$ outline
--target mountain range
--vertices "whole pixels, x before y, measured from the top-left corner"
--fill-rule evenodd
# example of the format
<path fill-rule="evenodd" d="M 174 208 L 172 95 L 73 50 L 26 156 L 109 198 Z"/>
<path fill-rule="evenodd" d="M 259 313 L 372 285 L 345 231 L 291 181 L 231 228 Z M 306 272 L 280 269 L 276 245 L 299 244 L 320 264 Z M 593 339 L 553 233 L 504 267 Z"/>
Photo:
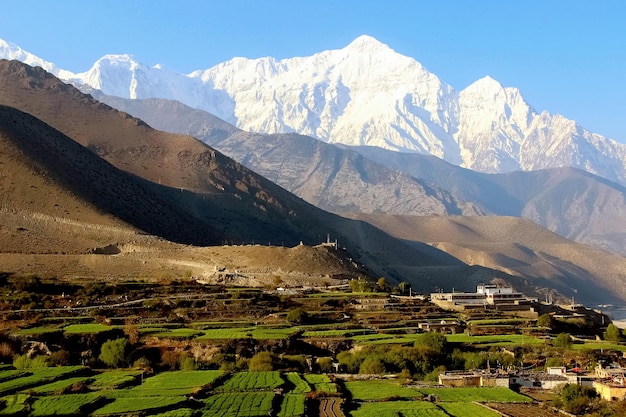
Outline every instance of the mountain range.
<path fill-rule="evenodd" d="M 436 239 L 413 231 L 410 235 L 398 233 L 391 221 L 376 220 L 384 214 L 405 215 L 489 215 L 524 216 L 546 225 L 560 234 L 615 251 L 625 235 L 620 228 L 623 205 L 623 187 L 605 179 L 573 168 L 550 169 L 494 175 L 467 170 L 408 148 L 381 146 L 350 146 L 339 143 L 330 144 L 285 128 L 283 133 L 267 134 L 243 131 L 237 118 L 222 111 L 237 103 L 222 93 L 205 97 L 206 80 L 198 82 L 199 73 L 181 76 L 158 67 L 150 68 L 141 77 L 141 64 L 132 64 L 134 99 L 108 96 L 81 81 L 89 73 L 72 74 L 23 51 L 13 45 L 0 43 L 0 52 L 41 66 L 124 112 L 116 111 L 56 79 L 46 72 L 12 62 L 0 71 L 0 104 L 31 114 L 105 160 L 108 164 L 137 178 L 154 194 L 147 201 L 165 201 L 191 223 L 196 234 L 167 235 L 168 231 L 157 225 L 136 225 L 132 219 L 123 220 L 107 205 L 97 208 L 136 228 L 172 241 L 204 244 L 220 242 L 320 242 L 330 232 L 350 247 L 359 263 L 394 280 L 408 280 L 418 289 L 432 290 L 434 286 L 453 286 L 461 290 L 498 277 L 534 294 L 555 290 L 568 297 L 578 294 L 588 302 L 626 299 L 623 270 L 624 258 L 555 238 L 516 219 L 501 220 L 485 216 L 506 230 L 525 230 L 531 236 L 517 246 L 497 239 L 489 244 L 486 222 L 463 226 L 490 248 L 490 256 L 478 241 L 472 249 L 469 239 L 443 233 Z M 185 94 L 187 82 L 195 83 L 197 100 L 210 98 L 218 117 L 171 100 L 138 98 L 139 85 L 170 86 L 173 93 Z M 398 55 L 369 37 L 362 37 L 346 48 L 353 51 L 344 58 L 350 61 L 359 50 L 374 55 L 381 51 Z M 387 234 L 364 223 L 345 220 L 316 209 L 243 167 L 246 166 L 321 208 L 372 223 L 385 230 Z M 124 85 L 124 62 L 135 62 L 129 57 L 105 57 L 117 62 L 119 85 Z M 179 83 L 161 82 L 144 84 L 149 74 L 168 74 Z M 189 134 L 220 150 L 213 149 L 188 136 L 168 135 L 150 128 Z M 439 111 L 439 122 L 454 112 Z M 426 227 L 432 221 L 424 218 L 415 222 Z M 435 77 L 426 76 L 424 84 L 433 85 Z M 557 252 L 545 250 L 551 244 L 562 249 Z M 113 80 L 115 72 L 111 69 L 104 78 Z M 250 60 L 236 59 L 244 69 Z M 455 137 L 445 146 L 454 150 Z M 12 211 L 10 203 L 3 203 L 7 213 Z M 455 217 L 441 221 L 459 224 Z M 242 166 L 220 154 L 227 153 Z M 438 92 L 438 107 L 445 101 Z M 317 55 L 336 55 L 337 50 Z M 593 259 L 582 263 L 584 255 Z M 439 225 L 440 230 L 453 230 Z"/>
<path fill-rule="evenodd" d="M 127 55 L 105 55 L 86 72 L 76 73 L 61 69 L 4 41 L 0 41 L 0 57 L 41 66 L 66 81 L 100 90 L 106 94 L 130 99 L 153 98 L 173 99 L 194 108 L 202 109 L 245 131 L 263 133 L 300 133 L 327 142 L 352 146 L 372 146 L 395 151 L 433 155 L 455 165 L 486 173 L 503 173 L 521 170 L 526 171 L 567 166 L 579 168 L 615 182 L 626 184 L 626 146 L 588 131 L 578 124 L 560 115 L 536 111 L 526 102 L 518 89 L 503 86 L 487 75 L 459 92 L 411 58 L 403 56 L 370 36 L 363 35 L 342 49 L 321 52 L 312 56 L 278 60 L 270 57 L 257 59 L 236 58 L 207 69 L 181 75 L 158 65 L 150 67 Z"/>

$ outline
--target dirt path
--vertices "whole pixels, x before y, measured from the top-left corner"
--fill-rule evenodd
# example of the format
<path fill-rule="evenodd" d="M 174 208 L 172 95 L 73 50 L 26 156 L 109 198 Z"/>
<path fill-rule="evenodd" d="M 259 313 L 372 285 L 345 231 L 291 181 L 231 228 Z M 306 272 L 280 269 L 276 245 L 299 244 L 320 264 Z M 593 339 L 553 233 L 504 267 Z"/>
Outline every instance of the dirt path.
<path fill-rule="evenodd" d="M 328 398 L 323 398 L 319 399 L 320 404 L 319 411 L 319 417 L 346 417 L 340 407 L 343 399 L 336 397 L 330 397 Z"/>

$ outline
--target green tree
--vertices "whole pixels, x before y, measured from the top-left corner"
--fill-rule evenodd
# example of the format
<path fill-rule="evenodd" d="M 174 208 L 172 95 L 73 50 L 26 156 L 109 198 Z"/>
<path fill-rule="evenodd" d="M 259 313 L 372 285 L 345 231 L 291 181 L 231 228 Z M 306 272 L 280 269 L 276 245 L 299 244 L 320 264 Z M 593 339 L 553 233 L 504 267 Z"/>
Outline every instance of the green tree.
<path fill-rule="evenodd" d="M 427 332 L 420 335 L 416 340 L 413 346 L 424 355 L 428 357 L 431 356 L 436 356 L 444 353 L 445 349 L 447 345 L 447 340 L 445 336 L 439 333 L 435 332 Z"/>
<path fill-rule="evenodd" d="M 116 368 L 123 366 L 126 362 L 126 357 L 128 345 L 127 339 L 123 338 L 119 338 L 114 340 L 108 340 L 102 345 L 100 354 L 99 359 L 108 366 Z"/>
<path fill-rule="evenodd" d="M 561 333 L 554 339 L 553 344 L 553 346 L 557 348 L 565 349 L 569 349 L 573 343 L 571 338 L 569 334 L 565 333 Z"/>
<path fill-rule="evenodd" d="M 560 391 L 560 398 L 563 402 L 565 411 L 576 414 L 581 414 L 588 408 L 590 403 L 597 395 L 595 389 L 575 384 L 565 384 Z"/>
<path fill-rule="evenodd" d="M 331 357 L 320 357 L 322 358 L 318 358 L 316 362 L 319 369 L 321 373 L 327 373 L 332 371 L 332 364 L 333 362 Z"/>
<path fill-rule="evenodd" d="M 248 369 L 251 371 L 273 371 L 273 363 L 271 355 L 269 352 L 264 351 L 256 354 L 251 358 L 248 364 Z"/>
<path fill-rule="evenodd" d="M 308 314 L 304 310 L 300 308 L 296 308 L 296 309 L 291 310 L 287 313 L 286 318 L 286 320 L 290 323 L 295 324 L 299 324 L 303 323 L 307 320 L 308 316 Z"/>
<path fill-rule="evenodd" d="M 610 341 L 617 342 L 621 341 L 622 339 L 622 333 L 620 329 L 615 325 L 612 323 L 608 325 L 608 326 L 605 333 L 605 339 Z"/>
<path fill-rule="evenodd" d="M 384 277 L 380 277 L 377 282 L 378 290 L 382 291 L 386 291 L 388 287 L 388 285 L 387 281 Z"/>
<path fill-rule="evenodd" d="M 401 294 L 404 294 L 409 293 L 410 288 L 411 290 L 411 286 L 408 282 L 404 281 L 398 284 L 398 289 Z"/>
<path fill-rule="evenodd" d="M 365 292 L 369 290 L 370 289 L 369 282 L 364 279 L 359 278 L 357 279 L 351 279 L 349 282 L 349 287 L 352 292 Z"/>
<path fill-rule="evenodd" d="M 537 322 L 537 326 L 542 327 L 551 327 L 552 323 L 552 318 L 550 314 L 546 313 L 545 313 L 538 317 Z"/>
<path fill-rule="evenodd" d="M 48 356 L 42 355 L 38 355 L 30 358 L 26 355 L 15 355 L 13 362 L 13 366 L 17 369 L 43 368 L 50 365 Z"/>
<path fill-rule="evenodd" d="M 374 355 L 369 355 L 361 364 L 359 368 L 359 374 L 381 374 L 385 373 L 385 366 L 383 362 L 379 358 Z"/>

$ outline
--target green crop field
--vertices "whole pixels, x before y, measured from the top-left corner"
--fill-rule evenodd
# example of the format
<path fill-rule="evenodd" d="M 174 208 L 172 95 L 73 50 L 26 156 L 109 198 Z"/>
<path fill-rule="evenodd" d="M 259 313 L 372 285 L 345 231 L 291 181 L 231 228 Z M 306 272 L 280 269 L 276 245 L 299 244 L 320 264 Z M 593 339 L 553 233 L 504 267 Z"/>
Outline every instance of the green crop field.
<path fill-rule="evenodd" d="M 278 371 L 264 371 L 260 372 L 242 372 L 236 373 L 221 386 L 216 389 L 217 392 L 238 392 L 249 391 L 272 390 L 284 384 L 284 382 Z"/>
<path fill-rule="evenodd" d="M 488 409 L 480 405 L 480 404 L 464 402 L 448 402 L 438 404 L 438 406 L 452 417 L 474 417 L 478 416 L 483 417 L 500 417 L 500 414 L 494 411 Z"/>
<path fill-rule="evenodd" d="M 240 417 L 264 417 L 268 415 L 272 409 L 272 405 L 274 397 L 274 392 L 239 392 L 237 393 L 231 393 L 217 394 L 210 397 L 204 401 L 206 405 L 203 409 L 202 417 L 229 417 L 233 416 Z"/>
<path fill-rule="evenodd" d="M 223 340 L 230 339 L 252 338 L 258 340 L 279 340 L 286 339 L 299 331 L 297 328 L 290 327 L 276 328 L 269 328 L 261 326 L 256 327 L 242 327 L 220 328 L 206 329 L 202 331 L 203 335 L 196 337 L 200 340 L 207 339 Z"/>
<path fill-rule="evenodd" d="M 48 333 L 52 333 L 61 330 L 61 326 L 57 325 L 49 325 L 45 326 L 41 326 L 29 328 L 21 329 L 15 332 L 16 335 L 25 336 L 31 336 L 42 335 Z"/>
<path fill-rule="evenodd" d="M 22 370 L 8 369 L 4 370 L 0 370 L 0 382 L 9 380 L 28 375 L 28 373 Z"/>
<path fill-rule="evenodd" d="M 525 344 L 526 345 L 538 345 L 546 343 L 541 339 L 536 337 L 518 334 L 508 335 L 495 335 L 475 336 L 471 336 L 467 334 L 454 334 L 450 335 L 445 335 L 449 343 L 458 343 L 482 345 L 493 346 L 517 346 Z"/>
<path fill-rule="evenodd" d="M 28 374 L 22 377 L 11 379 L 6 381 L 0 382 L 0 395 L 5 395 L 14 392 L 52 382 L 56 379 L 85 369 L 83 366 L 67 366 L 65 367 L 59 367 L 41 368 L 27 369 Z"/>
<path fill-rule="evenodd" d="M 151 415 L 153 417 L 195 417 L 198 415 L 198 411 L 192 409 L 184 408 L 168 411 L 162 413 Z"/>
<path fill-rule="evenodd" d="M 41 395 L 41 394 L 60 393 L 75 384 L 87 381 L 90 377 L 80 376 L 78 377 L 73 377 L 62 379 L 46 384 L 35 387 L 30 389 L 33 393 Z"/>
<path fill-rule="evenodd" d="M 397 381 L 381 380 L 370 380 L 366 381 L 349 381 L 345 382 L 345 387 L 350 391 L 351 395 L 354 400 L 369 401 L 381 400 L 391 398 L 420 398 L 423 396 L 419 391 L 399 385 Z"/>
<path fill-rule="evenodd" d="M 303 394 L 288 394 L 285 395 L 281 404 L 280 412 L 278 413 L 278 417 L 299 417 L 304 416 L 305 412 L 305 408 L 306 396 Z"/>
<path fill-rule="evenodd" d="M 133 397 L 129 396 L 117 397 L 113 398 L 114 401 L 107 404 L 97 410 L 93 413 L 94 415 L 107 416 L 125 413 L 135 413 L 160 409 L 168 407 L 172 407 L 178 404 L 182 405 L 187 403 L 187 399 L 186 396 L 159 396 L 144 397 L 142 396 Z M 109 397 L 110 393 L 106 393 L 107 397 Z"/>
<path fill-rule="evenodd" d="M 517 393 L 507 388 L 497 387 L 463 387 L 459 388 L 438 388 L 426 389 L 420 388 L 418 391 L 425 395 L 432 395 L 442 402 L 471 402 L 475 401 L 482 402 L 532 402 L 531 398 Z"/>
<path fill-rule="evenodd" d="M 169 338 L 188 339 L 196 337 L 204 334 L 203 331 L 187 328 L 177 328 L 173 329 L 165 329 L 161 331 L 153 333 L 152 336 L 160 338 Z"/>
<path fill-rule="evenodd" d="M 572 349 L 581 351 L 588 350 L 613 350 L 617 351 L 626 352 L 626 345 L 621 345 L 613 342 L 607 341 L 593 341 L 589 342 L 585 341 L 584 343 L 576 343 L 571 346 Z"/>
<path fill-rule="evenodd" d="M 36 398 L 32 405 L 29 415 L 34 417 L 41 416 L 66 415 L 80 415 L 83 408 L 94 403 L 102 398 L 98 393 L 86 393 L 84 394 L 73 394 L 54 396 L 45 396 Z"/>
<path fill-rule="evenodd" d="M 26 408 L 27 407 L 26 402 L 31 396 L 27 394 L 15 394 L 7 396 L 0 397 L 0 405 L 3 405 L 0 408 L 0 415 L 14 415 L 12 414 L 22 415 Z"/>
<path fill-rule="evenodd" d="M 353 417 L 448 417 L 448 415 L 434 404 L 429 402 L 415 401 L 389 401 L 387 402 L 370 402 L 361 404 L 359 408 L 351 413 Z"/>
<path fill-rule="evenodd" d="M 144 379 L 142 384 L 126 390 L 119 390 L 115 392 L 122 393 L 126 392 L 128 396 L 166 396 L 171 397 L 181 395 L 193 394 L 197 389 L 213 382 L 218 378 L 224 374 L 220 371 L 216 370 L 201 370 L 197 371 L 182 371 L 164 372 L 148 378 Z"/>
<path fill-rule="evenodd" d="M 95 334 L 121 328 L 121 326 L 110 326 L 102 324 L 96 323 L 88 323 L 86 324 L 71 324 L 63 328 L 63 331 L 68 334 Z"/>
<path fill-rule="evenodd" d="M 304 380 L 302 378 L 298 373 L 294 372 L 289 372 L 285 374 L 287 379 L 290 383 L 294 385 L 294 388 L 289 392 L 292 394 L 305 394 L 311 391 L 311 388 L 308 383 Z"/>
<path fill-rule="evenodd" d="M 359 335 L 375 333 L 372 329 L 329 329 L 327 330 L 310 330 L 303 333 L 303 338 L 318 338 L 316 337 L 332 338 L 349 337 Z"/>
<path fill-rule="evenodd" d="M 114 389 L 118 387 L 132 382 L 138 379 L 142 372 L 137 370 L 112 370 L 103 372 L 92 377 L 89 386 L 92 389 Z"/>
<path fill-rule="evenodd" d="M 331 381 L 329 377 L 325 374 L 305 374 L 304 377 L 306 381 L 312 386 L 314 391 L 325 393 L 337 393 L 337 388 L 336 384 Z"/>

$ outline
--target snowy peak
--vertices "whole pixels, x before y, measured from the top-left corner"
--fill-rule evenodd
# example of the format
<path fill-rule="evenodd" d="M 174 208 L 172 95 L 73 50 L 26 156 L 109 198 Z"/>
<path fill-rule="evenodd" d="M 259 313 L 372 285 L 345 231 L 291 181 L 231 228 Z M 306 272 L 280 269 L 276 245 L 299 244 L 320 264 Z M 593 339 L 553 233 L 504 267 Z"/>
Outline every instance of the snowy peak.
<path fill-rule="evenodd" d="M 387 45 L 368 35 L 362 35 L 358 37 L 347 46 L 343 49 L 350 51 L 368 52 L 369 53 L 376 51 L 392 51 L 392 49 Z"/>
<path fill-rule="evenodd" d="M 106 94 L 128 98 L 154 98 L 173 99 L 189 106 L 207 111 L 244 130 L 263 133 L 279 133 L 294 132 L 315 137 L 323 141 L 348 145 L 371 146 L 402 152 L 414 152 L 436 156 L 454 164 L 482 172 L 496 173 L 571 165 L 626 185 L 626 146 L 587 131 L 573 122 L 546 112 L 540 115 L 526 102 L 518 89 L 503 86 L 491 77 L 484 77 L 459 92 L 430 72 L 414 59 L 400 54 L 371 36 L 362 35 L 342 49 L 324 51 L 310 56 L 278 60 L 272 57 L 256 59 L 236 58 L 205 70 L 199 70 L 187 75 L 174 73 L 159 66 L 148 67 L 129 55 L 108 55 L 100 59 L 89 71 L 75 75 L 22 50 L 13 44 L 0 41 L 0 57 L 21 60 L 32 65 L 39 65 L 67 81 L 101 90 Z"/>
<path fill-rule="evenodd" d="M 66 79 L 74 75 L 68 71 L 62 70 L 58 68 L 53 64 L 25 51 L 15 44 L 0 39 L 0 58 L 11 60 L 17 60 L 25 63 L 31 66 L 38 66 L 55 75 L 63 79 Z"/>

